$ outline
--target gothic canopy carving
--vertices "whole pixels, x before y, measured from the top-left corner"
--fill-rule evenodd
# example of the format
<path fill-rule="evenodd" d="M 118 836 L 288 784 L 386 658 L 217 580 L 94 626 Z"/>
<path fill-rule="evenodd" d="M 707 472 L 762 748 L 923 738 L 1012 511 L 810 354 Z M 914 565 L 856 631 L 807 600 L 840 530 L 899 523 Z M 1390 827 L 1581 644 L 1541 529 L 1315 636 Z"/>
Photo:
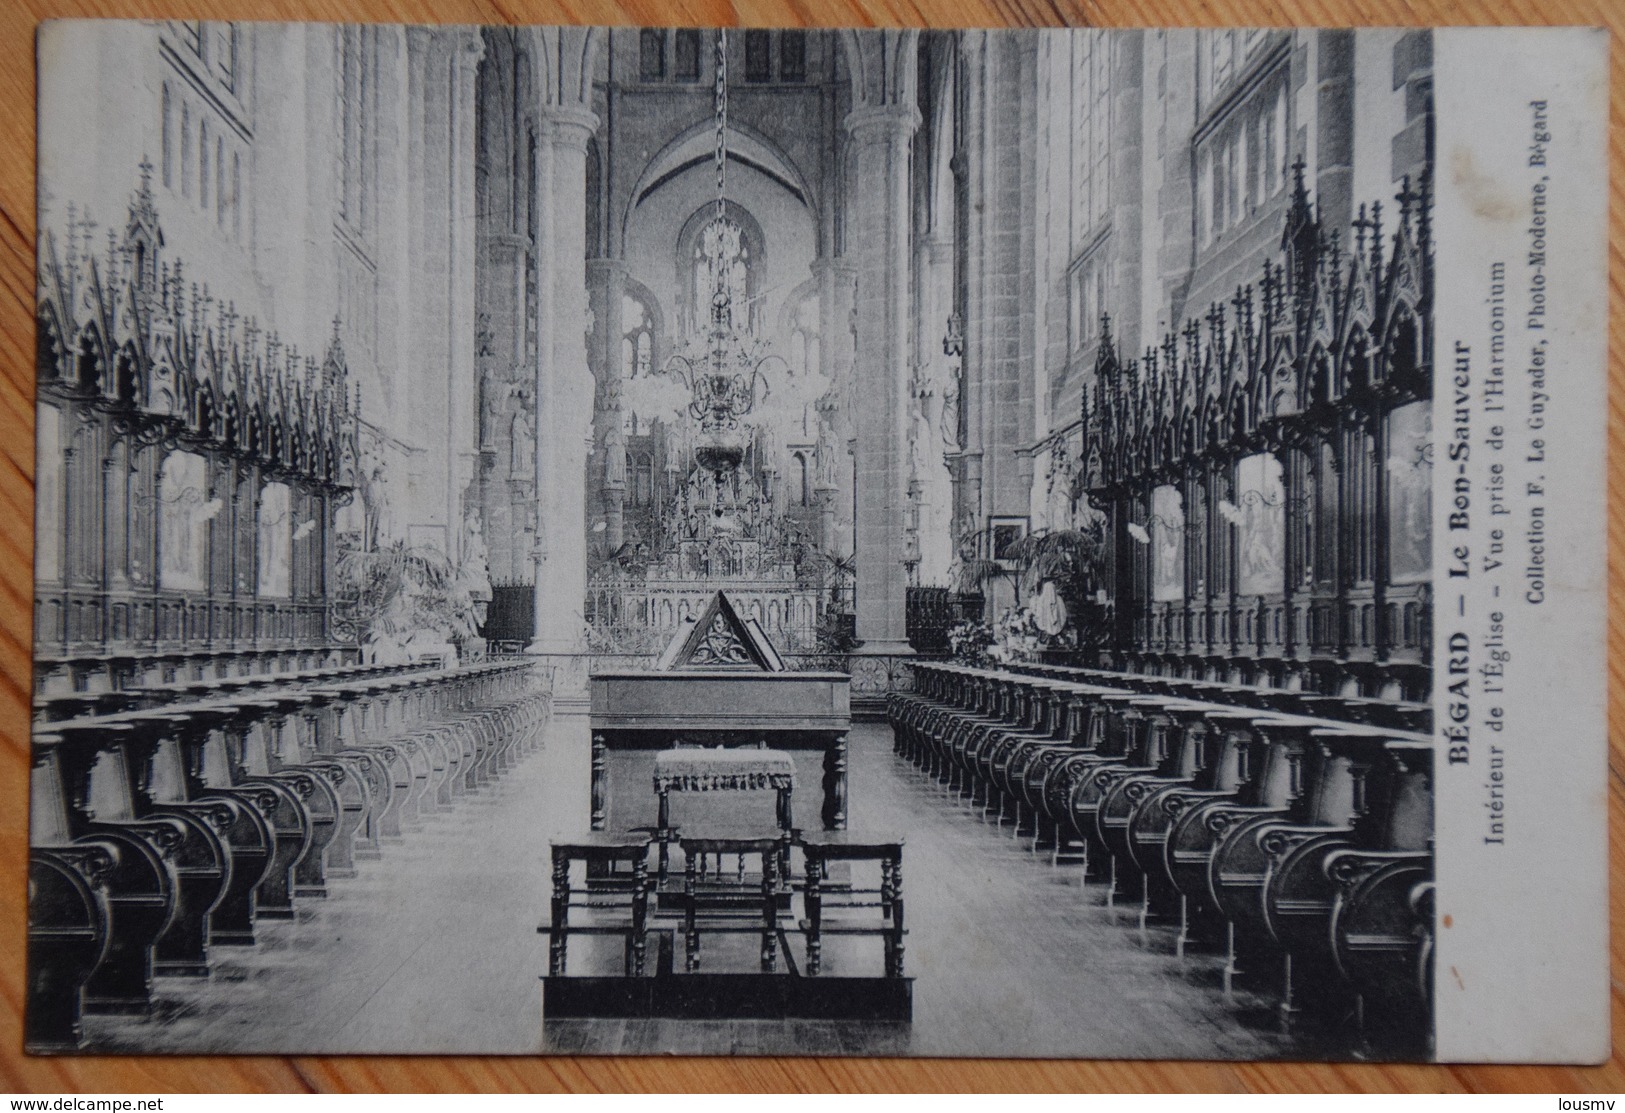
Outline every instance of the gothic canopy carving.
<path fill-rule="evenodd" d="M 104 248 L 92 241 L 93 222 L 70 206 L 65 237 L 46 231 L 39 251 L 37 377 L 40 396 L 87 404 L 124 419 L 135 436 L 148 442 L 206 447 L 261 467 L 266 473 L 338 491 L 355 487 L 359 399 L 353 398 L 336 318 L 333 335 L 320 364 L 238 314 L 234 305 L 211 296 L 206 285 L 188 284 L 182 261 L 163 259 L 163 237 L 153 202 L 149 164 L 143 164 L 140 186 L 133 196 L 123 236 L 110 228 Z"/>
<path fill-rule="evenodd" d="M 1175 476 L 1186 468 L 1317 438 L 1347 417 L 1375 416 L 1406 402 L 1430 397 L 1432 258 L 1427 181 L 1414 191 L 1408 178 L 1397 195 L 1399 214 L 1394 228 L 1385 228 L 1381 202 L 1361 207 L 1347 239 L 1323 228 L 1309 200 L 1301 160 L 1295 167 L 1294 195 L 1283 232 L 1281 261 L 1266 261 L 1257 284 L 1238 287 L 1229 303 L 1214 303 L 1201 321 L 1193 319 L 1136 359 L 1119 356 L 1105 317 L 1092 386 L 1084 392 L 1083 489 L 1102 492 L 1144 480 Z"/>

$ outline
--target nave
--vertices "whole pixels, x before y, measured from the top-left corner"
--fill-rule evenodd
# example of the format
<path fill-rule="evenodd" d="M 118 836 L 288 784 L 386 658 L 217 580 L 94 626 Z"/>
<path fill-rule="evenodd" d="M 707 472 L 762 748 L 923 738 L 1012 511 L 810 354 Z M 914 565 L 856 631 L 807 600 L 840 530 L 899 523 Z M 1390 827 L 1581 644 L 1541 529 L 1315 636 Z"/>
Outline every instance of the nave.
<path fill-rule="evenodd" d="M 98 74 L 103 105 L 70 82 L 42 88 L 40 237 L 29 1022 L 30 1049 L 755 1051 L 1242 1056 L 1369 1053 L 1368 1003 L 1414 1056 L 1431 1046 L 1432 750 L 1422 704 L 1433 693 L 1432 44 L 1427 31 L 840 31 L 272 25 L 158 21 L 63 28 L 60 51 Z M 1178 876 L 1098 792 L 1128 810 L 1140 789 L 1190 789 L 1240 836 L 1204 828 Z M 547 705 L 560 716 L 539 757 L 498 722 Z M 1345 890 L 1392 919 L 1337 936 Z M 985 673 L 1105 672 L 1071 688 Z M 850 724 L 886 710 L 908 738 Z M 730 857 L 728 877 L 689 869 L 702 854 Z"/>
<path fill-rule="evenodd" d="M 1091 1055 L 1107 1057 L 1266 1058 L 1326 1054 L 1309 1033 L 1280 1034 L 1265 997 L 1239 990 L 1226 1001 L 1215 954 L 1175 958 L 1172 928 L 1139 929 L 1133 908 L 1107 908 L 1102 885 L 1085 885 L 1077 865 L 1051 865 L 1050 857 L 892 753 L 891 731 L 882 724 L 858 724 L 851 737 L 853 826 L 905 830 L 911 912 L 907 967 L 916 980 L 913 1025 L 805 1020 L 605 1020 L 540 1022 L 538 977 L 547 967 L 546 941 L 534 933 L 548 906 L 547 853 L 550 838 L 586 824 L 587 737 L 584 719 L 557 716 L 541 749 L 453 811 L 432 816 L 323 899 L 300 902 L 296 921 L 266 922 L 256 946 L 225 953 L 207 979 L 158 979 L 153 1018 L 87 1017 L 87 1043 L 97 1051 L 586 1053 Z"/>

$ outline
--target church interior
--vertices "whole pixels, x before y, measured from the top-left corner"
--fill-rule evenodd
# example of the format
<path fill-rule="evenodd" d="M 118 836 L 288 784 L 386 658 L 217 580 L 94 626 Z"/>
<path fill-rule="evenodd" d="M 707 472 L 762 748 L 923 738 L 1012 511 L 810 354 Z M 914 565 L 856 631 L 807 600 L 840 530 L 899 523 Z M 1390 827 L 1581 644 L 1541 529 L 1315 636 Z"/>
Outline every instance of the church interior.
<path fill-rule="evenodd" d="M 33 756 L 27 1042 L 33 1051 L 881 1054 L 1218 1058 L 1426 1058 L 1432 1041 L 1432 44 L 1426 30 L 985 31 L 428 27 L 169 22 L 48 25 L 39 47 L 79 61 L 41 70 Z"/>

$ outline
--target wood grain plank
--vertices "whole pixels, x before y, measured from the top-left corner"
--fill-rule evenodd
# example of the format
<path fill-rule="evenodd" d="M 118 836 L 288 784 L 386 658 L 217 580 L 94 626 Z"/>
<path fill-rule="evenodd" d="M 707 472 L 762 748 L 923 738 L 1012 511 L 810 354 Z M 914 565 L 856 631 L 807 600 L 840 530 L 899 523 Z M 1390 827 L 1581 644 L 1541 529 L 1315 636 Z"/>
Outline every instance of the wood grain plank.
<path fill-rule="evenodd" d="M 1625 659 L 1625 507 L 1620 498 L 1625 469 L 1625 182 L 1625 111 L 1625 5 L 1611 0 L 808 0 L 354 0 L 10 0 L 0 7 L 0 183 L 0 526 L 0 1024 L 0 1090 L 37 1092 L 426 1091 L 1137 1091 L 1376 1092 L 1625 1091 L 1625 996 L 1619 978 L 1625 955 Z M 152 18 L 177 15 L 211 19 L 706 25 L 718 23 L 788 26 L 1339 25 L 1579 24 L 1605 26 L 1612 32 L 1610 235 L 1609 628 L 1610 826 L 1614 1056 L 1598 1068 L 958 1060 L 528 1058 L 36 1058 L 21 1054 L 25 902 L 33 444 L 32 409 L 34 198 L 34 28 L 43 19 L 75 17 Z"/>

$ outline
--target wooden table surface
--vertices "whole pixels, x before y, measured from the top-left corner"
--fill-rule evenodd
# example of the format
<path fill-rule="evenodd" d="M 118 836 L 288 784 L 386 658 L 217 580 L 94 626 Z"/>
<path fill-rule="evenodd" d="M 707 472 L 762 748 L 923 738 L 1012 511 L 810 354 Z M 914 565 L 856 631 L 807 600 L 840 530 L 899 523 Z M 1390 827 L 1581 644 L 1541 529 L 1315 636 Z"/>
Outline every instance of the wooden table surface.
<path fill-rule="evenodd" d="M 792 1091 L 864 1090 L 1485 1091 L 1625 1092 L 1620 1032 L 1625 1028 L 1625 998 L 1618 980 L 1625 953 L 1624 916 L 1625 706 L 1621 677 L 1621 585 L 1625 572 L 1625 513 L 1614 498 L 1610 520 L 1610 817 L 1614 1055 L 1602 1068 L 1410 1066 L 1007 1060 L 510 1058 L 34 1058 L 21 1054 L 25 918 L 32 539 L 35 72 L 32 34 L 38 20 L 65 17 L 264 19 L 483 23 L 528 23 L 974 26 L 1294 24 L 1318 25 L 1587 24 L 1612 30 L 1610 320 L 1610 479 L 1617 492 L 1625 437 L 1621 359 L 1625 352 L 1625 206 L 1621 202 L 1625 148 L 1619 126 L 1625 107 L 1625 74 L 1619 36 L 1625 29 L 1625 4 L 1615 0 L 1219 0 L 1103 0 L 743 0 L 736 7 L 713 0 L 161 0 L 5 0 L 0 7 L 0 380 L 0 676 L 0 1090 L 45 1093 L 200 1091 L 739 1090 Z"/>

